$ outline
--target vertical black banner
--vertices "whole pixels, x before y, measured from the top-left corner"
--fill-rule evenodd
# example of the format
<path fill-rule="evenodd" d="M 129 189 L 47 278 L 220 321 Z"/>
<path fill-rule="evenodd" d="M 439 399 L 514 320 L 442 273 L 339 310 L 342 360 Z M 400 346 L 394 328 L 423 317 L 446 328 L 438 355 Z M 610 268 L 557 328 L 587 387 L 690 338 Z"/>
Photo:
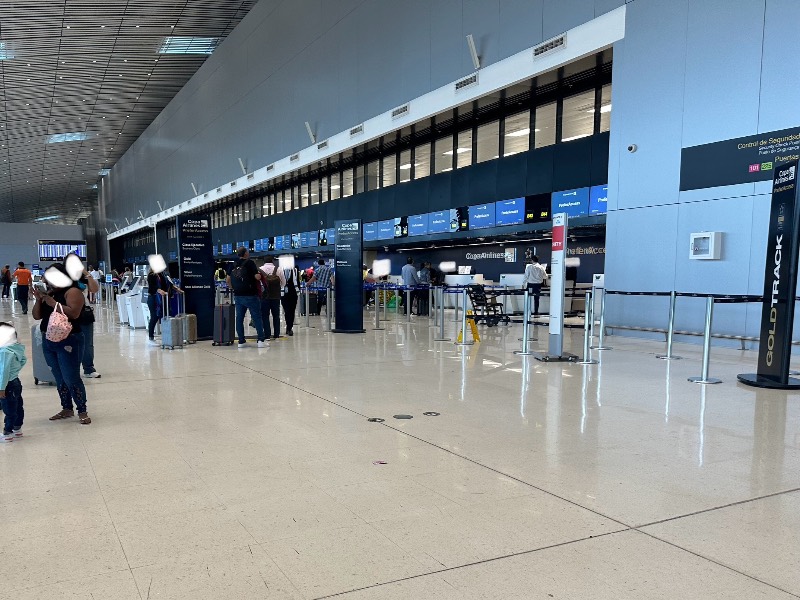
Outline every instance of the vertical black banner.
<path fill-rule="evenodd" d="M 362 224 L 360 219 L 335 221 L 335 266 L 336 324 L 335 333 L 364 333 L 363 323 Z"/>
<path fill-rule="evenodd" d="M 776 166 L 774 175 L 765 269 L 764 292 L 757 373 L 737 376 L 744 383 L 760 387 L 793 388 L 800 387 L 800 381 L 789 378 L 795 299 L 798 272 L 798 251 L 800 247 L 800 211 L 798 205 L 798 160 Z"/>
<path fill-rule="evenodd" d="M 178 244 L 181 285 L 185 292 L 186 304 L 186 312 L 197 316 L 198 340 L 212 339 L 214 315 L 213 311 L 215 295 L 214 284 L 214 257 L 209 215 L 182 215 L 177 217 Z"/>

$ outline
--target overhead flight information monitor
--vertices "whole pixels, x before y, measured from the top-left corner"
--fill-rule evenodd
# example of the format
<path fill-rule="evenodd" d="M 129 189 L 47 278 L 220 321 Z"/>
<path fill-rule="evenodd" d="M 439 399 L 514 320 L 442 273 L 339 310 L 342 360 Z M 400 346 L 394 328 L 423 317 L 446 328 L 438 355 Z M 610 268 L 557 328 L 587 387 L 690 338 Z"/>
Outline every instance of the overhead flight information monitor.
<path fill-rule="evenodd" d="M 62 261 L 69 253 L 74 253 L 83 259 L 86 259 L 87 253 L 87 245 L 85 240 L 76 241 L 64 240 L 38 240 L 38 253 L 40 261 Z"/>

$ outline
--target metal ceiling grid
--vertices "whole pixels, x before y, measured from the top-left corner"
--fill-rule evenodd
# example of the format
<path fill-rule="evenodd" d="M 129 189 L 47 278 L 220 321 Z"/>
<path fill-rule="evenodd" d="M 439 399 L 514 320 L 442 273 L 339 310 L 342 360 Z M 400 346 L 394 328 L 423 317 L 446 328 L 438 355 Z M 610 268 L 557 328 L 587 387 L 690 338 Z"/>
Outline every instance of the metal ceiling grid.
<path fill-rule="evenodd" d="M 48 222 L 71 224 L 90 215 L 97 201 L 98 171 L 112 167 L 205 61 L 208 55 L 159 54 L 159 49 L 167 36 L 225 38 L 259 0 L 0 0 L 0 222 L 27 222 L 55 217 Z M 73 134 L 68 142 L 48 143 L 52 135 Z"/>

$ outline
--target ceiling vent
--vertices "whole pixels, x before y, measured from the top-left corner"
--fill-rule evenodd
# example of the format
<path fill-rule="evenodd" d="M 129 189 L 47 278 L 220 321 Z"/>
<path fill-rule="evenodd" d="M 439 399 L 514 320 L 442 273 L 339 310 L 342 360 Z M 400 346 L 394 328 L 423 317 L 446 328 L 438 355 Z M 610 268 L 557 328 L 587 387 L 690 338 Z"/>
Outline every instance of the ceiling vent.
<path fill-rule="evenodd" d="M 254 173 L 251 173 L 247 175 L 247 180 L 250 180 L 254 179 Z"/>
<path fill-rule="evenodd" d="M 534 59 L 540 58 L 540 57 L 549 53 L 566 47 L 567 39 L 566 33 L 554 38 L 553 38 L 533 48 L 533 55 Z"/>
<path fill-rule="evenodd" d="M 353 137 L 362 134 L 364 131 L 364 127 L 363 123 L 355 127 L 350 130 L 350 137 Z"/>
<path fill-rule="evenodd" d="M 477 72 L 455 83 L 455 92 L 458 92 L 464 89 L 477 85 L 479 81 L 479 76 Z"/>
<path fill-rule="evenodd" d="M 231 183 L 230 181 L 230 187 L 236 187 L 237 183 L 236 181 L 232 181 Z"/>
<path fill-rule="evenodd" d="M 290 162 L 294 162 L 299 160 L 300 156 L 299 153 L 297 153 L 290 156 Z"/>
<path fill-rule="evenodd" d="M 410 111 L 410 102 L 403 105 L 394 109 L 391 114 L 391 119 L 398 119 L 408 115 Z"/>
<path fill-rule="evenodd" d="M 273 164 L 271 164 L 266 167 L 266 171 L 269 172 L 273 170 L 275 166 L 273 162 Z"/>
<path fill-rule="evenodd" d="M 328 140 L 326 140 L 318 144 L 317 145 L 317 149 L 320 151 L 324 150 L 328 148 L 329 144 Z"/>
<path fill-rule="evenodd" d="M 208 198 L 208 193 L 204 193 L 203 197 L 206 198 Z"/>
<path fill-rule="evenodd" d="M 223 188 L 219 187 L 216 189 L 217 193 L 222 193 L 222 189 Z"/>

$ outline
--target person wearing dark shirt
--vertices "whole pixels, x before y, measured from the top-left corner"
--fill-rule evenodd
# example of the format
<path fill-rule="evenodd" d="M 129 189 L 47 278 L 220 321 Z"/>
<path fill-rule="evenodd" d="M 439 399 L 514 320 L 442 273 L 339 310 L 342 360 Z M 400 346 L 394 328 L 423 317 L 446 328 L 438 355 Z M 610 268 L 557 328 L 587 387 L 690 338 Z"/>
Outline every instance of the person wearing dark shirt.
<path fill-rule="evenodd" d="M 249 311 L 258 336 L 258 348 L 267 347 L 261 312 L 261 305 L 258 296 L 258 286 L 257 281 L 262 278 L 254 261 L 250 259 L 249 249 L 242 247 L 237 250 L 238 259 L 227 278 L 228 286 L 233 288 L 236 308 L 236 330 L 238 338 L 238 347 L 243 348 L 247 347 L 244 331 L 244 324 L 245 314 Z"/>
<path fill-rule="evenodd" d="M 155 339 L 155 327 L 162 317 L 164 313 L 163 308 L 169 300 L 170 293 L 174 287 L 170 279 L 167 277 L 165 272 L 159 273 L 155 273 L 151 269 L 147 276 L 148 292 L 148 296 L 147 303 L 150 315 L 148 326 L 149 345 L 158 346 L 159 344 Z"/>

